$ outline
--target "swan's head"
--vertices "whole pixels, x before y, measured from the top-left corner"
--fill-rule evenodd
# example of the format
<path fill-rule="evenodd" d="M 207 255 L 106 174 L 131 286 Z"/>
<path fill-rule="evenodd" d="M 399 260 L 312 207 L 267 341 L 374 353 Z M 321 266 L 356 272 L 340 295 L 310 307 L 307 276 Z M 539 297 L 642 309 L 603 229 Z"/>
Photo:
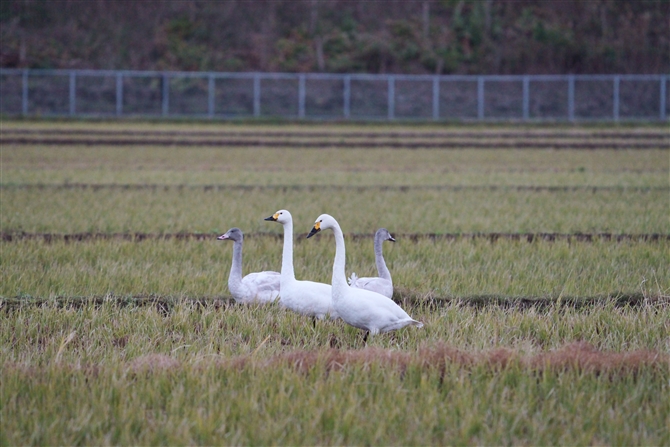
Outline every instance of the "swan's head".
<path fill-rule="evenodd" d="M 278 222 L 282 224 L 284 224 L 292 221 L 292 217 L 289 211 L 285 210 L 279 210 L 271 216 L 268 217 L 263 220 L 269 221 L 273 221 Z"/>
<path fill-rule="evenodd" d="M 382 237 L 382 240 L 388 241 L 395 242 L 395 239 L 394 239 L 386 228 L 381 228 L 377 230 L 376 234 L 378 237 Z"/>
<path fill-rule="evenodd" d="M 306 237 L 309 238 L 322 230 L 334 228 L 334 224 L 336 224 L 335 219 L 331 216 L 327 214 L 323 214 L 318 217 L 311 231 Z"/>
<path fill-rule="evenodd" d="M 236 227 L 229 229 L 226 233 L 216 238 L 219 240 L 225 240 L 242 241 L 243 239 L 243 234 L 242 232 L 239 228 Z"/>

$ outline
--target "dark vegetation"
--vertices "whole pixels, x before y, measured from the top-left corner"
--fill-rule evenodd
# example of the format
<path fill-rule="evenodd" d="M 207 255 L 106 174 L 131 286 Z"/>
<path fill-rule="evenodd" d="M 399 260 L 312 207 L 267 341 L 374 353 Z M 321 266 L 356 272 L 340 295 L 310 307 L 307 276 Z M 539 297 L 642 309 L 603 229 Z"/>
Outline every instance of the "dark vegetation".
<path fill-rule="evenodd" d="M 137 1 L 3 0 L 0 4 L 0 63 L 2 67 L 220 71 L 341 72 L 440 74 L 466 74 L 667 73 L 670 69 L 669 0 L 512 1 L 490 0 L 393 1 L 291 0 L 225 1 Z"/>

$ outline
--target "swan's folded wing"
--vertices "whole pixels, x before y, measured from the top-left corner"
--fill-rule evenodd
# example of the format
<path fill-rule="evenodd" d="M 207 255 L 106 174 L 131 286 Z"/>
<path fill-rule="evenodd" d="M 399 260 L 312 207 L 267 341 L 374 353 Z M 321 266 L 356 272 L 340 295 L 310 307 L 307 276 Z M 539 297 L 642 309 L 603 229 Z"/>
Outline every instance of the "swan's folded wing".
<path fill-rule="evenodd" d="M 265 271 L 261 272 L 251 273 L 244 277 L 243 281 L 254 294 L 258 298 L 264 300 L 273 300 L 278 296 L 280 288 L 280 279 L 281 275 L 277 272 L 269 271 Z"/>
<path fill-rule="evenodd" d="M 391 298 L 393 294 L 393 285 L 391 281 L 378 277 L 367 277 L 363 278 L 359 278 L 353 283 L 349 283 L 353 287 L 369 290 L 383 295 L 387 297 L 387 298 Z"/>

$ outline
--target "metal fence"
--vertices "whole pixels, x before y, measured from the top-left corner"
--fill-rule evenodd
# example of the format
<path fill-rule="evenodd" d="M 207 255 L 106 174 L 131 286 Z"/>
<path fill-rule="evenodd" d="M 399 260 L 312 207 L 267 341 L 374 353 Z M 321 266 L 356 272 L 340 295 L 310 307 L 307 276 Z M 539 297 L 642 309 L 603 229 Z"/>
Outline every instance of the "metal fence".
<path fill-rule="evenodd" d="M 216 119 L 252 117 L 278 117 L 292 119 L 338 120 L 504 121 L 667 121 L 670 111 L 669 75 L 448 75 L 444 76 L 410 75 L 246 73 L 83 70 L 42 70 L 0 69 L 0 114 L 15 116 L 126 117 L 194 117 Z"/>

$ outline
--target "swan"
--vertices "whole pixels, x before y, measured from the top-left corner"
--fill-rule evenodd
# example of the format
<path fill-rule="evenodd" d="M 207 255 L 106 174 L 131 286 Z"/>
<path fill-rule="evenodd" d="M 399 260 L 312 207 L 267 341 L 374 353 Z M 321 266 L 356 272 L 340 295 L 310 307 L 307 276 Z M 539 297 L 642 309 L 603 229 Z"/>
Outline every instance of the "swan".
<path fill-rule="evenodd" d="M 381 294 L 392 299 L 393 291 L 393 285 L 390 272 L 386 265 L 382 252 L 382 245 L 384 241 L 388 241 L 395 242 L 395 240 L 390 234 L 386 228 L 381 228 L 376 231 L 374 239 L 374 244 L 375 260 L 379 277 L 367 277 L 359 278 L 353 272 L 348 281 L 350 286 L 357 288 L 370 290 Z"/>
<path fill-rule="evenodd" d="M 413 319 L 399 306 L 392 300 L 378 293 L 368 290 L 351 287 L 347 283 L 345 272 L 345 245 L 342 231 L 336 220 L 328 214 L 322 214 L 316 221 L 307 238 L 325 229 L 332 229 L 335 235 L 336 249 L 332 278 L 332 295 L 333 307 L 338 314 L 347 324 L 366 331 L 364 342 L 368 336 L 399 329 L 409 325 L 423 327 L 423 323 Z"/>
<path fill-rule="evenodd" d="M 268 221 L 274 221 L 283 225 L 284 233 L 281 275 L 281 285 L 280 304 L 289 309 L 298 313 L 320 319 L 325 318 L 328 314 L 332 320 L 339 316 L 332 307 L 332 289 L 330 285 L 317 282 L 296 280 L 293 265 L 293 225 L 291 213 L 286 210 L 280 210 L 264 220 Z"/>
<path fill-rule="evenodd" d="M 232 262 L 228 283 L 229 290 L 236 302 L 247 304 L 255 302 L 266 303 L 275 301 L 279 295 L 280 291 L 280 273 L 272 271 L 266 271 L 251 273 L 242 278 L 242 258 L 243 234 L 241 230 L 235 227 L 230 229 L 224 234 L 216 238 L 219 240 L 230 240 L 234 241 Z"/>

